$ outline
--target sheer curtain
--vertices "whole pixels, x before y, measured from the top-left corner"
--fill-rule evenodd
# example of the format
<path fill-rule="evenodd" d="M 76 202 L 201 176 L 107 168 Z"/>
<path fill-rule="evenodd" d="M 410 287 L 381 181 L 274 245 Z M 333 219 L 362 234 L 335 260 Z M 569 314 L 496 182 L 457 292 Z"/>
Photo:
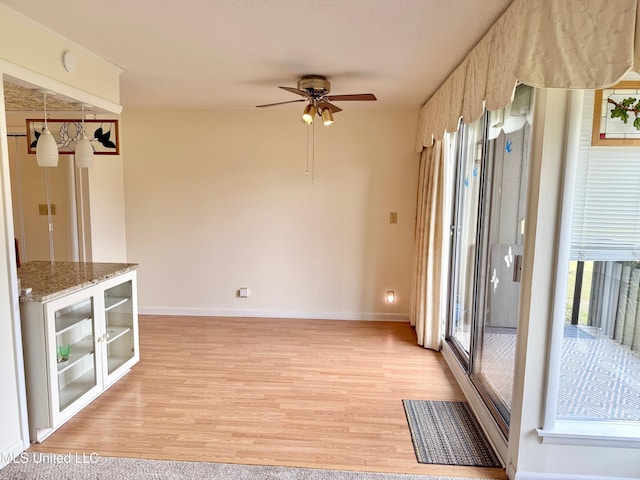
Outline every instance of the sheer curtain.
<path fill-rule="evenodd" d="M 414 268 L 412 282 L 410 312 L 410 322 L 415 327 L 419 345 L 436 350 L 440 349 L 442 333 L 441 308 L 442 268 L 444 197 L 444 155 L 442 141 L 436 141 L 433 146 L 423 149 L 420 162 L 415 235 Z"/>

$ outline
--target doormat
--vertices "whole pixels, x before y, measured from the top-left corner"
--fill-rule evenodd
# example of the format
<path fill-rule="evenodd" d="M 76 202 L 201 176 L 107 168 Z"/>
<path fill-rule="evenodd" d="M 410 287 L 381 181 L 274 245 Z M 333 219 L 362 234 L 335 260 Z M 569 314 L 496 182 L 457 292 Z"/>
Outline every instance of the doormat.
<path fill-rule="evenodd" d="M 503 467 L 466 402 L 403 400 L 403 404 L 409 427 L 414 448 L 418 463 L 432 464 L 490 467 Z"/>

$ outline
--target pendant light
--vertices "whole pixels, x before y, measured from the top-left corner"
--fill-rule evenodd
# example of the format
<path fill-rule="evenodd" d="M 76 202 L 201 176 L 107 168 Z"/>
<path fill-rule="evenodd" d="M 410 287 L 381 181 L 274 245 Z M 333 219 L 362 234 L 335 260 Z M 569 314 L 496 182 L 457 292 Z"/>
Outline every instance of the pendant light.
<path fill-rule="evenodd" d="M 38 138 L 36 146 L 36 156 L 37 164 L 42 167 L 56 167 L 58 164 L 58 149 L 57 144 L 47 125 L 47 120 L 46 99 L 47 95 L 56 95 L 52 91 L 42 90 L 39 92 L 42 93 L 44 98 L 44 127 Z"/>
<path fill-rule="evenodd" d="M 76 167 L 81 168 L 90 168 L 93 166 L 94 154 L 94 150 L 85 132 L 84 123 L 85 118 L 84 109 L 91 106 L 87 104 L 81 103 L 75 105 L 81 107 L 82 111 L 82 128 L 79 140 L 77 140 L 74 154 Z"/>

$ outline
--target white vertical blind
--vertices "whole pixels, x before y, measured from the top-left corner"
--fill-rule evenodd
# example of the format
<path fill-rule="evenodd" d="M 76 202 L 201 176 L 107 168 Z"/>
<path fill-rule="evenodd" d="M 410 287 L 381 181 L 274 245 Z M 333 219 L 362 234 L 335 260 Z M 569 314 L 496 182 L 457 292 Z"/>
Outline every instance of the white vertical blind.
<path fill-rule="evenodd" d="M 594 95 L 594 91 L 587 91 L 584 96 L 585 100 L 583 111 L 577 172 L 571 247 L 571 256 L 572 260 L 629 261 L 640 261 L 640 147 L 591 147 L 591 138 Z"/>

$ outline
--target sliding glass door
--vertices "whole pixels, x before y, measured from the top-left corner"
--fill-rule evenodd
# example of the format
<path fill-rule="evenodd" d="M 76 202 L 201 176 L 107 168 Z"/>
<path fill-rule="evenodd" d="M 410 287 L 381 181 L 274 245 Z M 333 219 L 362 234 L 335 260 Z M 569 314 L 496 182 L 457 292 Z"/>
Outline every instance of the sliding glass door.
<path fill-rule="evenodd" d="M 455 169 L 457 179 L 456 184 L 452 231 L 452 250 L 455 254 L 451 267 L 451 274 L 450 330 L 449 335 L 461 360 L 468 365 L 472 347 L 475 291 L 476 285 L 476 270 L 478 234 L 479 230 L 478 213 L 480 202 L 485 125 L 484 116 L 473 124 L 463 126 Z"/>
<path fill-rule="evenodd" d="M 510 420 L 511 394 L 513 379 L 520 290 L 520 280 L 524 239 L 525 209 L 528 173 L 528 145 L 530 126 L 524 121 L 519 126 L 514 118 L 507 132 L 502 126 L 496 136 L 488 141 L 487 156 L 487 173 L 482 251 L 481 287 L 479 291 L 482 308 L 477 318 L 477 340 L 472 371 L 472 378 L 506 431 Z"/>
<path fill-rule="evenodd" d="M 504 432 L 508 432 L 510 415 L 520 288 L 521 263 L 524 241 L 525 205 L 527 188 L 532 89 L 522 85 L 517 91 L 514 102 L 501 111 L 489 113 L 472 125 L 463 125 L 461 146 L 456 164 L 456 189 L 452 220 L 451 280 L 449 306 L 448 341 L 467 370 L 470 378 Z"/>

